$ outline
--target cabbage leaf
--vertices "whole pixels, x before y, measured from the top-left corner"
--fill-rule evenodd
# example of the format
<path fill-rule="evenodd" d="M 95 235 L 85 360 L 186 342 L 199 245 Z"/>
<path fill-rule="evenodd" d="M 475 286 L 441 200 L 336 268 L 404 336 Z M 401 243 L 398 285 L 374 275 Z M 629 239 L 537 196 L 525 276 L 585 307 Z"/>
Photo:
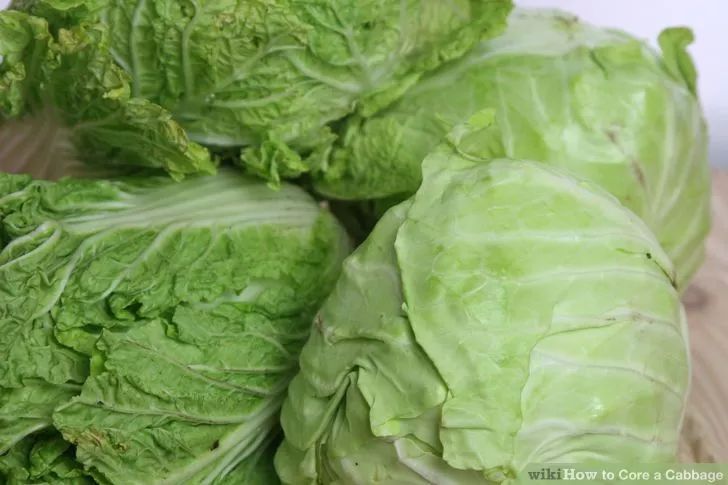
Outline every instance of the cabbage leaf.
<path fill-rule="evenodd" d="M 74 485 L 91 485 L 95 483 L 84 471 L 81 466 L 74 458 L 71 444 L 63 440 L 59 434 L 54 432 L 43 432 L 25 439 L 0 456 L 0 479 L 4 479 L 8 485 L 35 484 Z"/>

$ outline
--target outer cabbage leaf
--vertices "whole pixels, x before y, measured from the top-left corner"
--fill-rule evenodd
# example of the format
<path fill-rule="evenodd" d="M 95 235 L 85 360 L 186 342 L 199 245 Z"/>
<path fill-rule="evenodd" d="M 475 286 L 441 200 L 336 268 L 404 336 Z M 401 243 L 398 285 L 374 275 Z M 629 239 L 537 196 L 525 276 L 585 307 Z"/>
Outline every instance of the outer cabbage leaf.
<path fill-rule="evenodd" d="M 65 29 L 53 30 L 46 20 L 15 11 L 0 12 L 0 92 L 0 170 L 8 172 L 29 172 L 38 177 L 55 179 L 63 175 L 73 174 L 72 166 L 82 160 L 93 164 L 124 165 L 165 168 L 175 179 L 196 172 L 213 173 L 215 168 L 207 150 L 189 140 L 187 135 L 168 112 L 148 100 L 132 96 L 129 75 L 114 63 L 110 53 L 110 36 L 103 26 L 81 24 Z"/>
<path fill-rule="evenodd" d="M 442 484 L 511 483 L 529 462 L 563 463 L 593 461 L 604 463 L 662 462 L 674 460 L 689 378 L 686 330 L 679 296 L 671 280 L 671 262 L 645 224 L 610 195 L 594 185 L 538 163 L 502 159 L 484 163 L 443 150 L 426 159 L 424 181 L 414 198 L 388 212 L 363 246 L 345 261 L 342 277 L 317 318 L 314 330 L 302 353 L 299 373 L 292 381 L 281 417 L 286 439 L 276 455 L 276 468 L 285 484 L 374 483 Z"/>
<path fill-rule="evenodd" d="M 146 100 L 181 124 L 193 141 L 215 148 L 242 148 L 242 162 L 246 168 L 275 182 L 281 177 L 294 177 L 311 170 L 324 170 L 329 147 L 335 137 L 329 124 L 354 112 L 370 115 L 395 100 L 424 73 L 451 59 L 460 57 L 482 37 L 496 33 L 504 23 L 511 4 L 510 0 L 396 0 L 276 0 L 272 1 L 198 0 L 175 1 L 165 0 L 96 0 L 85 7 L 87 19 L 99 20 L 110 32 L 109 42 L 115 65 L 129 75 L 132 98 Z M 67 26 L 70 20 L 83 18 L 76 1 L 26 0 L 14 3 L 15 7 L 50 18 L 56 25 Z"/>
<path fill-rule="evenodd" d="M 56 407 L 66 402 L 79 393 L 81 389 L 81 384 L 73 381 L 74 376 L 64 376 L 69 382 L 50 383 L 38 377 L 24 379 L 18 386 L 6 385 L 0 386 L 0 455 L 7 452 L 18 443 L 37 432 L 52 427 L 52 413 Z M 35 355 L 41 352 L 58 352 L 57 343 L 55 348 L 51 345 L 49 350 L 42 348 L 34 348 Z M 17 360 L 11 355 L 11 365 Z M 23 341 L 19 347 L 24 350 Z M 7 323 L 3 328 L 8 328 Z"/>
<path fill-rule="evenodd" d="M 56 432 L 46 432 L 26 439 L 18 443 L 6 453 L 0 456 L 0 481 L 8 485 L 35 484 L 62 485 L 91 485 L 95 482 L 85 474 L 80 464 L 74 460 L 72 446 L 64 440 Z"/>
<path fill-rule="evenodd" d="M 285 387 L 296 368 L 296 355 L 308 335 L 311 318 L 335 281 L 348 244 L 339 224 L 301 189 L 286 185 L 276 192 L 229 169 L 210 177 L 191 177 L 177 184 L 167 177 L 134 177 L 112 181 L 65 179 L 55 183 L 31 180 L 28 176 L 0 175 L 0 234 L 5 245 L 0 255 L 0 354 L 8 356 L 0 365 L 0 421 L 13 432 L 8 447 L 51 422 L 77 449 L 77 458 L 101 483 L 225 483 L 230 473 L 264 477 L 267 458 L 259 455 L 277 429 L 277 414 Z"/>
<path fill-rule="evenodd" d="M 501 132 L 501 156 L 536 160 L 567 169 L 602 186 L 647 222 L 676 265 L 679 285 L 684 288 L 703 259 L 703 243 L 709 228 L 710 185 L 707 158 L 707 131 L 695 89 L 695 69 L 686 48 L 693 36 L 687 29 L 668 29 L 660 36 L 661 56 L 647 45 L 621 32 L 594 28 L 561 11 L 518 10 L 512 14 L 508 28 L 502 36 L 481 44 L 464 58 L 444 66 L 417 84 L 397 103 L 375 117 L 352 119 L 332 153 L 330 170 L 318 181 L 317 190 L 333 198 L 369 199 L 414 192 L 421 181 L 421 161 L 453 127 L 485 109 L 494 109 Z"/>

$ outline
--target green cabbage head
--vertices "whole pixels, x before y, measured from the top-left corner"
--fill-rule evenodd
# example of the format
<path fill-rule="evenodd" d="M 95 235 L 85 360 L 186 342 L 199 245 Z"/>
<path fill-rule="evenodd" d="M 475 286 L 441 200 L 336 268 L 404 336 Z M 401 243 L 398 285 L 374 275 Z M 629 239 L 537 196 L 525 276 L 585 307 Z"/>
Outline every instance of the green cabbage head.
<path fill-rule="evenodd" d="M 243 0 L 15 0 L 13 11 L 0 14 L 0 54 L 6 58 L 0 67 L 0 112 L 5 119 L 54 118 L 59 131 L 70 137 L 77 155 L 88 161 L 164 167 L 176 176 L 214 169 L 207 147 L 221 152 L 224 157 L 240 160 L 250 171 L 274 181 L 322 168 L 335 134 L 329 124 L 352 113 L 370 115 L 395 100 L 426 72 L 463 54 L 483 37 L 499 31 L 510 9 L 510 0 Z"/>
<path fill-rule="evenodd" d="M 166 176 L 139 176 L 109 181 L 65 178 L 57 182 L 37 181 L 26 175 L 0 175 L 0 356 L 0 480 L 26 476 L 36 484 L 43 477 L 66 475 L 91 474 L 99 483 L 164 484 L 275 483 L 270 447 L 279 429 L 278 412 L 288 383 L 296 372 L 298 354 L 307 337 L 311 320 L 335 282 L 349 244 L 340 225 L 300 188 L 284 185 L 277 192 L 228 168 L 211 177 L 190 177 L 178 183 Z M 39 458 L 36 448 L 51 449 Z"/>
<path fill-rule="evenodd" d="M 421 180 L 420 162 L 454 126 L 485 109 L 494 109 L 501 131 L 498 150 L 502 156 L 534 160 L 564 168 L 605 188 L 647 223 L 674 262 L 680 287 L 684 287 L 703 259 L 703 243 L 709 228 L 710 191 L 706 125 L 696 93 L 696 71 L 685 48 L 693 39 L 687 28 L 666 29 L 659 37 L 662 53 L 620 31 L 594 28 L 563 12 L 519 9 L 511 15 L 508 28 L 502 36 L 482 43 L 464 58 L 446 65 L 414 86 L 400 101 L 376 116 L 353 118 L 331 156 L 331 166 L 317 184 L 319 192 L 335 198 L 370 199 L 415 192 Z"/>
<path fill-rule="evenodd" d="M 503 159 L 482 164 L 442 150 L 425 161 L 424 182 L 414 198 L 390 209 L 364 244 L 346 262 L 338 285 L 316 318 L 313 333 L 302 351 L 300 373 L 293 379 L 281 416 L 286 439 L 276 455 L 276 468 L 285 484 L 345 483 L 350 484 L 395 483 L 451 485 L 511 483 L 529 463 L 648 463 L 674 460 L 689 378 L 686 329 L 678 293 L 670 277 L 671 262 L 645 224 L 603 189 L 542 164 Z"/>

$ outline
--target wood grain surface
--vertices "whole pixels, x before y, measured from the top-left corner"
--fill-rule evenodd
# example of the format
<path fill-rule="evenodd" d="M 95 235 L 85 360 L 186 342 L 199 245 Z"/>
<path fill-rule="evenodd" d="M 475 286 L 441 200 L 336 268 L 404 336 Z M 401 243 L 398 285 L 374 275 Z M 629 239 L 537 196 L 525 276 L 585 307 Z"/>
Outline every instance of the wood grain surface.
<path fill-rule="evenodd" d="M 684 299 L 689 321 L 693 367 L 692 387 L 683 432 L 680 453 L 681 460 L 685 462 L 711 462 L 728 463 L 728 171 L 714 173 L 713 194 L 713 228 L 708 242 L 706 259 L 693 284 L 686 293 Z"/>

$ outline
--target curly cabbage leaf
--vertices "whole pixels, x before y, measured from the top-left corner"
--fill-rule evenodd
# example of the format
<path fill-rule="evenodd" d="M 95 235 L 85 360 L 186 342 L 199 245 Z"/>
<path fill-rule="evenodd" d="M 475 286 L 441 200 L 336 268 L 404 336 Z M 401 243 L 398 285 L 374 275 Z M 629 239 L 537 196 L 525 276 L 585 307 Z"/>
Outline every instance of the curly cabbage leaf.
<path fill-rule="evenodd" d="M 0 456 L 6 453 L 23 440 L 37 432 L 52 427 L 52 414 L 55 408 L 69 400 L 80 393 L 82 378 L 64 375 L 55 379 L 68 381 L 57 383 L 49 382 L 39 377 L 28 377 L 17 383 L 7 383 L 6 379 L 0 387 Z M 51 353 L 59 351 L 58 345 L 54 343 L 44 348 L 38 346 L 30 348 L 21 341 L 16 351 L 34 350 L 34 357 L 44 351 Z M 78 356 L 77 361 L 79 367 L 87 366 L 86 362 Z M 20 360 L 14 355 L 10 355 L 12 361 Z M 2 329 L 7 329 L 9 325 L 3 325 Z M 31 374 L 38 372 L 27 372 Z"/>
<path fill-rule="evenodd" d="M 421 160 L 458 124 L 485 109 L 494 109 L 500 130 L 500 156 L 535 160 L 566 169 L 605 188 L 647 223 L 676 265 L 679 284 L 683 288 L 703 260 L 703 243 L 709 229 L 710 184 L 707 157 L 707 130 L 696 94 L 696 72 L 686 48 L 693 39 L 688 29 L 668 29 L 660 35 L 661 56 L 647 45 L 622 32 L 592 27 L 563 12 L 519 9 L 512 14 L 505 34 L 481 44 L 464 58 L 444 66 L 412 88 L 400 101 L 376 116 L 351 119 L 331 155 L 331 167 L 318 181 L 316 190 L 330 197 L 349 199 L 368 199 L 415 192 L 421 180 Z"/>
<path fill-rule="evenodd" d="M 495 34 L 504 24 L 512 3 L 508 0 L 315 0 L 236 1 L 232 0 L 97 0 L 90 2 L 54 0 L 26 0 L 13 2 L 14 8 L 47 18 L 58 35 L 57 43 L 85 55 L 65 59 L 50 83 L 22 66 L 35 60 L 34 47 L 22 47 L 22 53 L 4 64 L 12 83 L 25 83 L 43 92 L 41 100 L 58 106 L 65 121 L 73 126 L 91 124 L 82 140 L 96 149 L 90 152 L 83 143 L 78 145 L 78 155 L 94 160 L 99 151 L 123 161 L 117 150 L 143 154 L 148 148 L 129 145 L 130 137 L 141 134 L 144 143 L 173 154 L 182 160 L 151 159 L 150 163 L 169 164 L 168 170 L 176 174 L 209 170 L 209 162 L 199 145 L 226 150 L 241 150 L 241 162 L 247 169 L 276 183 L 281 177 L 294 177 L 311 170 L 324 170 L 328 151 L 336 135 L 329 124 L 354 112 L 368 116 L 394 101 L 427 71 L 462 55 L 485 35 Z M 17 116 L 37 107 L 25 101 L 26 92 L 17 91 L 11 98 L 16 107 L 8 115 Z M 0 53 L 17 43 L 11 36 L 22 27 L 13 25 L 13 32 L 0 37 Z M 31 67 L 55 72 L 56 57 L 47 62 L 40 58 Z M 91 113 L 65 101 L 82 96 Z M 82 80 L 68 85 L 66 68 L 82 76 Z M 127 154 L 127 163 L 147 164 L 144 159 Z M 65 38 L 80 36 L 79 29 L 94 40 Z M 18 18 L 17 13 L 4 16 L 6 24 Z M 31 18 L 23 21 L 40 24 L 41 19 Z M 141 133 L 136 129 L 154 123 Z"/>
<path fill-rule="evenodd" d="M 0 355 L 6 356 L 0 363 L 0 454 L 52 426 L 76 447 L 76 459 L 101 483 L 232 483 L 230 476 L 257 475 L 259 483 L 269 483 L 271 452 L 262 453 L 278 430 L 277 415 L 286 385 L 295 372 L 297 355 L 309 332 L 310 320 L 335 282 L 348 246 L 346 235 L 334 218 L 299 188 L 285 185 L 277 192 L 228 168 L 211 177 L 191 177 L 177 184 L 167 177 L 130 177 L 113 181 L 66 179 L 56 182 L 34 181 L 28 176 L 0 174 Z"/>
<path fill-rule="evenodd" d="M 132 96 L 129 74 L 115 64 L 110 54 L 110 35 L 103 26 L 82 24 L 55 32 L 46 20 L 15 11 L 0 12 L 0 94 L 0 171 L 21 172 L 28 168 L 38 178 L 53 178 L 74 173 L 65 167 L 81 160 L 94 164 L 155 167 L 164 168 L 176 179 L 191 173 L 214 173 L 215 166 L 207 150 L 191 141 L 176 121 L 162 108 L 146 99 Z"/>
<path fill-rule="evenodd" d="M 96 482 L 86 475 L 80 464 L 73 457 L 72 445 L 64 440 L 56 432 L 45 432 L 23 440 L 0 456 L 0 482 L 10 485 L 33 484 L 74 485 L 92 485 Z"/>
<path fill-rule="evenodd" d="M 281 416 L 286 439 L 276 455 L 276 468 L 285 484 L 337 483 L 482 484 L 513 481 L 528 463 L 602 462 L 606 463 L 661 462 L 674 460 L 689 378 L 686 328 L 679 296 L 670 277 L 671 262 L 645 224 L 600 187 L 539 163 L 500 159 L 487 164 L 443 150 L 426 159 L 424 181 L 414 198 L 388 211 L 365 244 L 345 261 L 341 279 L 318 315 L 312 335 L 302 351 L 299 374 L 293 379 Z"/>

